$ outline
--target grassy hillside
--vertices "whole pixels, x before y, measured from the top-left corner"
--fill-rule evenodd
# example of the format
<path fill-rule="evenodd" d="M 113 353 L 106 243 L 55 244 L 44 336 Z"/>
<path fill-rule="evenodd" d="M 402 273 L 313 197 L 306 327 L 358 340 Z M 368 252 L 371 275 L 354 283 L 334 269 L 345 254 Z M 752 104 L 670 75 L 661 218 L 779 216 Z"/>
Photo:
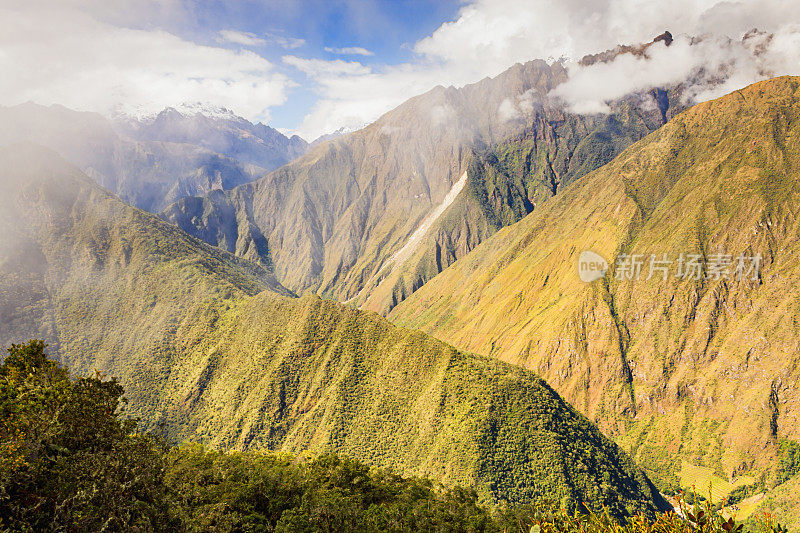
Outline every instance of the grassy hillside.
<path fill-rule="evenodd" d="M 403 477 L 387 469 L 372 468 L 358 461 L 329 454 L 307 459 L 268 451 L 222 452 L 195 444 L 170 447 L 151 434 L 136 432 L 136 423 L 124 417 L 123 389 L 115 380 L 75 376 L 48 358 L 40 341 L 11 346 L 0 366 L 0 526 L 5 531 L 178 531 L 375 532 L 543 532 L 670 533 L 742 531 L 742 526 L 704 506 L 680 506 L 693 524 L 670 512 L 657 516 L 638 514 L 619 522 L 606 511 L 571 512 L 555 504 L 492 507 L 480 504 L 475 491 L 458 487 L 447 488 L 427 478 Z M 754 531 L 777 533 L 784 531 L 768 520 Z"/>
<path fill-rule="evenodd" d="M 668 487 L 675 481 L 684 458 L 693 465 L 708 467 L 730 479 L 746 474 L 772 476 L 777 439 L 798 436 L 798 315 L 800 303 L 796 290 L 800 271 L 797 267 L 800 148 L 800 79 L 783 77 L 759 83 L 725 97 L 693 107 L 624 152 L 611 163 L 582 178 L 520 222 L 501 231 L 431 281 L 390 313 L 396 323 L 419 328 L 457 347 L 521 364 L 538 372 L 564 397 L 604 428 L 615 433 L 636 459 Z M 650 254 L 666 255 L 676 261 L 680 254 L 696 254 L 709 265 L 721 260 L 714 254 L 763 256 L 759 277 L 676 278 L 676 262 L 665 280 L 658 272 L 648 280 Z M 577 275 L 578 256 L 589 249 L 608 259 L 612 269 L 604 279 L 584 284 Z M 644 264 L 640 280 L 616 279 L 624 270 L 612 267 L 626 254 L 641 254 Z"/>
<path fill-rule="evenodd" d="M 777 523 L 786 524 L 793 530 L 800 528 L 800 508 L 798 508 L 798 495 L 800 492 L 800 475 L 795 477 L 779 485 L 764 497 L 758 500 L 758 504 L 751 512 L 753 516 L 750 521 L 755 522 L 760 514 L 765 513 L 769 513 Z"/>
<path fill-rule="evenodd" d="M 80 374 L 97 369 L 120 378 L 127 391 L 129 414 L 141 417 L 145 428 L 163 427 L 172 439 L 197 440 L 223 448 L 246 449 L 262 447 L 291 452 L 336 452 L 407 474 L 425 474 L 443 482 L 473 486 L 489 501 L 525 502 L 548 498 L 570 507 L 582 502 L 607 505 L 616 515 L 652 510 L 656 496 L 649 482 L 625 454 L 532 373 L 491 359 L 465 354 L 423 334 L 392 326 L 384 318 L 313 297 L 291 298 L 267 270 L 190 237 L 152 215 L 127 206 L 51 153 L 28 145 L 0 151 L 0 166 L 5 174 L 0 192 L 0 210 L 6 230 L 0 237 L 0 307 L 3 343 L 44 336 L 63 362 Z"/>

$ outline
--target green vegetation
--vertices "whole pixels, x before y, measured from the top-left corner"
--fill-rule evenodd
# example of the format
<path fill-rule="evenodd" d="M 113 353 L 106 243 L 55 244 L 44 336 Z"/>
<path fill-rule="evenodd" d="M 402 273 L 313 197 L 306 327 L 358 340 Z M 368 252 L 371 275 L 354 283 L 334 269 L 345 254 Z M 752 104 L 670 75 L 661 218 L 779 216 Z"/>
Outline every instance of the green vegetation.
<path fill-rule="evenodd" d="M 775 522 L 789 525 L 793 531 L 796 530 L 796 524 L 800 524 L 800 509 L 797 504 L 798 498 L 798 494 L 800 494 L 800 476 L 796 476 L 770 490 L 767 494 L 762 494 L 752 500 L 753 508 L 751 522 L 756 522 L 760 516 L 766 514 L 772 517 Z"/>
<path fill-rule="evenodd" d="M 683 461 L 710 469 L 718 478 L 730 480 L 751 476 L 768 491 L 779 481 L 781 439 L 799 440 L 800 370 L 799 284 L 800 226 L 796 223 L 800 196 L 800 79 L 787 77 L 765 81 L 685 111 L 599 169 L 585 175 L 517 223 L 502 229 L 427 283 L 389 313 L 392 322 L 423 331 L 464 350 L 495 357 L 533 369 L 570 402 L 621 444 L 664 490 L 676 489 Z M 760 277 L 678 278 L 676 261 L 681 254 L 761 256 Z M 613 265 L 626 254 L 640 254 L 644 264 L 638 281 L 617 278 L 613 267 L 606 281 L 584 284 L 575 272 L 581 251 L 594 250 Z M 648 274 L 651 254 L 673 260 L 668 278 Z"/>
<path fill-rule="evenodd" d="M 737 489 L 753 484 L 756 481 L 752 477 L 744 476 L 736 480 L 733 483 L 715 474 L 713 469 L 705 467 L 696 466 L 684 461 L 679 474 L 681 487 L 695 487 L 695 490 L 702 494 L 710 496 L 711 500 L 721 502 L 728 499 L 732 492 Z"/>
<path fill-rule="evenodd" d="M 707 508 L 683 508 L 691 523 L 672 514 L 629 516 L 622 522 L 603 511 L 573 513 L 552 505 L 491 508 L 479 504 L 476 492 L 456 487 L 447 489 L 422 478 L 405 478 L 385 470 L 366 467 L 363 463 L 329 454 L 303 460 L 290 455 L 257 451 L 224 453 L 194 443 L 168 448 L 152 435 L 135 433 L 135 422 L 126 417 L 122 387 L 114 380 L 105 380 L 98 376 L 73 378 L 59 364 L 47 358 L 42 341 L 32 341 L 24 345 L 12 345 L 0 371 L 0 531 L 177 531 L 376 532 L 380 531 L 495 532 L 562 531 L 640 533 L 656 531 L 667 533 L 741 531 L 741 526 Z M 757 531 L 778 531 L 770 522 Z"/>
<path fill-rule="evenodd" d="M 105 381 L 96 376 L 71 380 L 66 370 L 44 356 L 44 343 L 33 341 L 25 345 L 11 345 L 8 356 L 0 366 L 0 530 L 21 531 L 69 530 L 76 531 L 139 529 L 168 529 L 166 494 L 161 479 L 163 469 L 162 452 L 154 439 L 144 435 L 131 434 L 136 423 L 120 417 L 118 407 L 123 390 L 115 380 Z"/>
<path fill-rule="evenodd" d="M 784 482 L 796 475 L 800 474 L 800 444 L 794 440 L 786 439 L 782 439 L 778 448 L 778 454 L 780 462 L 779 479 L 780 483 Z"/>
<path fill-rule="evenodd" d="M 11 249 L 0 266 L 0 313 L 14 319 L 0 323 L 3 343 L 45 336 L 59 360 L 79 374 L 98 370 L 117 377 L 126 390 L 128 416 L 140 418 L 143 431 L 161 431 L 174 442 L 196 441 L 224 450 L 266 449 L 288 453 L 337 454 L 404 475 L 429 477 L 448 486 L 460 485 L 476 491 L 481 501 L 516 504 L 549 499 L 573 510 L 582 503 L 607 507 L 613 516 L 653 512 L 662 501 L 652 485 L 624 452 L 531 372 L 489 358 L 463 353 L 426 335 L 394 326 L 381 317 L 312 296 L 288 297 L 268 270 L 197 241 L 152 215 L 128 207 L 51 154 L 32 148 L 0 151 L 0 163 L 10 174 L 0 185 L 0 216 L 8 218 L 8 231 L 0 233 L 0 248 Z M 20 294 L 16 280 L 26 275 L 35 289 Z M 42 296 L 30 306 L 31 294 Z"/>

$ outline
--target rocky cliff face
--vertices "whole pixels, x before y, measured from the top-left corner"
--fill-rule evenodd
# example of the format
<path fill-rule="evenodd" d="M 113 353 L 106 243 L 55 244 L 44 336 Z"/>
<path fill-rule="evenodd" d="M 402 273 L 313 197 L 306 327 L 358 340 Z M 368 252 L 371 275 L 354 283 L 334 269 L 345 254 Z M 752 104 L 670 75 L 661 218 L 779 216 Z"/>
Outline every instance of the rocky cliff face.
<path fill-rule="evenodd" d="M 792 319 L 800 309 L 796 292 L 799 190 L 796 171 L 800 163 L 800 80 L 780 77 L 687 110 L 601 168 L 585 176 L 518 223 L 503 229 L 394 308 L 389 317 L 405 326 L 418 327 L 461 348 L 515 362 L 536 370 L 583 412 L 622 439 L 647 467 L 668 477 L 680 468 L 679 457 L 712 466 L 729 475 L 770 470 L 776 438 L 798 438 L 797 353 L 798 329 Z M 590 283 L 581 282 L 577 270 L 580 253 L 594 250 L 612 265 L 606 278 Z M 701 276 L 677 276 L 681 258 L 696 257 L 706 268 Z M 660 269 L 650 276 L 651 254 L 661 261 L 666 253 L 671 274 L 664 280 Z M 758 274 L 735 275 L 740 256 L 748 268 L 756 255 L 761 257 Z M 643 263 L 639 280 L 630 278 L 633 255 Z"/>

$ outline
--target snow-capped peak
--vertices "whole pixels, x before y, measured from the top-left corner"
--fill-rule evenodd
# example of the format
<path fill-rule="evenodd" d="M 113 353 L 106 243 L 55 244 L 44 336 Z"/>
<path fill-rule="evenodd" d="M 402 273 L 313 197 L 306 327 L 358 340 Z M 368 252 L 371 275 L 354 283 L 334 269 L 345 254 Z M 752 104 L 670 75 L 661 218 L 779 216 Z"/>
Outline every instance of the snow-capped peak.
<path fill-rule="evenodd" d="M 200 102 L 185 102 L 178 105 L 165 108 L 157 112 L 137 112 L 136 110 L 124 109 L 115 109 L 110 114 L 112 119 L 116 121 L 133 121 L 145 124 L 154 122 L 157 118 L 165 113 L 176 113 L 184 117 L 194 117 L 200 115 L 208 118 L 241 121 L 247 120 L 237 115 L 229 109 L 211 104 Z"/>

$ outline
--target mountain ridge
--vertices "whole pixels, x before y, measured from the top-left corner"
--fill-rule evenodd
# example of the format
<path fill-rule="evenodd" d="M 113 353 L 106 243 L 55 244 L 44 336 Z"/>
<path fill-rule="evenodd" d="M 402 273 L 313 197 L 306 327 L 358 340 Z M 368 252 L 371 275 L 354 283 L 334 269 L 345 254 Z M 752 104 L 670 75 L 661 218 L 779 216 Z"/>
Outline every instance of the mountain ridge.
<path fill-rule="evenodd" d="M 225 189 L 254 180 L 268 170 L 284 164 L 305 150 L 305 141 L 288 139 L 278 132 L 262 125 L 260 129 L 238 117 L 234 120 L 205 117 L 201 115 L 169 119 L 169 112 L 160 122 L 148 123 L 130 119 L 113 121 L 93 112 L 79 112 L 57 105 L 46 107 L 31 102 L 10 107 L 0 107 L 0 146 L 27 140 L 53 149 L 91 176 L 95 181 L 137 207 L 156 212 L 182 197 L 206 193 L 218 189 Z"/>
<path fill-rule="evenodd" d="M 669 479 L 675 473 L 675 453 L 734 477 L 744 472 L 767 473 L 773 469 L 776 437 L 796 438 L 797 400 L 794 393 L 796 332 L 790 323 L 797 304 L 789 288 L 797 272 L 792 266 L 796 229 L 797 181 L 792 177 L 800 152 L 797 124 L 798 78 L 783 77 L 761 82 L 721 98 L 692 107 L 649 136 L 628 148 L 609 164 L 577 180 L 567 191 L 514 225 L 506 227 L 398 305 L 389 315 L 393 322 L 418 328 L 461 348 L 532 367 L 584 413 L 616 436 L 651 473 Z M 637 282 L 615 279 L 616 259 L 633 254 L 679 257 L 679 252 L 696 254 L 708 260 L 714 253 L 764 257 L 759 279 L 645 280 Z M 575 270 L 580 250 L 596 251 L 611 264 L 609 279 L 582 284 Z"/>
<path fill-rule="evenodd" d="M 199 440 L 222 448 L 251 449 L 262 447 L 298 453 L 334 451 L 409 474 L 428 474 L 447 484 L 459 483 L 473 487 L 488 501 L 527 502 L 550 498 L 571 509 L 584 502 L 607 506 L 615 516 L 654 512 L 663 502 L 651 483 L 620 449 L 535 375 L 514 366 L 460 352 L 424 334 L 392 326 L 386 319 L 313 296 L 292 297 L 266 268 L 205 244 L 151 214 L 126 205 L 53 153 L 28 144 L 0 150 L 3 173 L 0 215 L 8 230 L 0 235 L 0 342 L 5 344 L 33 337 L 47 339 L 62 361 L 80 374 L 96 369 L 118 377 L 126 389 L 128 415 L 140 418 L 143 430 L 160 429 L 176 440 Z"/>

